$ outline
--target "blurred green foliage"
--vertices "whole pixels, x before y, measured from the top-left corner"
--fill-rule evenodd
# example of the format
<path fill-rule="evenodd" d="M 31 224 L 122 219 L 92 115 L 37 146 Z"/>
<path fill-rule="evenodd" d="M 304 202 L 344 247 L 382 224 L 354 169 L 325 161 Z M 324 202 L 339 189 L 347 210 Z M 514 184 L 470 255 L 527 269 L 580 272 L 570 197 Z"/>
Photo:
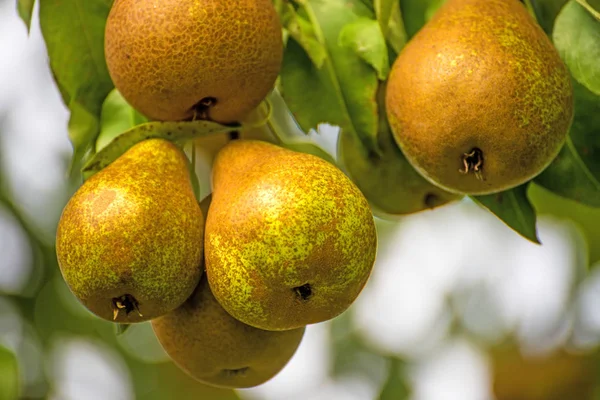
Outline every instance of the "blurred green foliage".
<path fill-rule="evenodd" d="M 188 399 L 232 400 L 240 398 L 234 391 L 210 388 L 195 382 L 170 362 L 145 361 L 126 349 L 124 342 L 137 341 L 135 328 L 116 336 L 114 325 L 94 317 L 70 294 L 59 273 L 53 245 L 54 238 L 43 236 L 34 221 L 29 221 L 6 187 L 0 170 L 0 207 L 9 212 L 27 235 L 33 257 L 33 272 L 24 291 L 19 294 L 0 294 L 16 305 L 22 318 L 30 324 L 36 336 L 40 339 L 42 355 L 47 356 L 55 340 L 62 337 L 79 337 L 102 342 L 120 355 L 130 371 L 136 398 L 149 400 Z M 105 19 L 112 0 L 92 0 L 81 2 L 40 0 L 40 21 L 46 40 L 52 69 L 65 103 L 71 110 L 70 135 L 78 158 L 87 150 L 99 150 L 120 133 L 145 121 L 144 117 L 118 105 L 123 102 L 115 93 L 104 102 L 112 87 L 104 64 L 101 43 Z M 575 154 L 566 154 L 539 182 L 500 197 L 518 199 L 516 208 L 505 208 L 497 195 L 481 201 L 489 208 L 497 208 L 496 214 L 506 214 L 505 221 L 515 219 L 511 224 L 531 239 L 535 240 L 535 214 L 557 216 L 575 221 L 587 239 L 590 265 L 600 265 L 600 209 L 587 206 L 572 200 L 581 195 L 596 201 L 591 195 L 598 180 L 600 133 L 597 123 L 600 98 L 580 95 L 578 111 L 583 117 L 576 124 L 572 136 Z M 324 19 L 324 7 L 336 9 L 336 15 L 341 18 L 351 13 L 343 7 L 349 2 L 336 1 L 308 13 L 301 7 L 292 8 L 288 15 L 290 35 L 297 41 L 290 45 L 285 66 L 296 68 L 287 81 L 288 89 L 308 93 L 305 76 L 322 76 L 322 71 L 313 70 L 313 65 L 329 62 L 327 75 L 361 87 L 356 93 L 374 92 L 386 69 L 380 67 L 390 54 L 381 51 L 381 41 L 368 42 L 369 53 L 362 53 L 351 41 L 338 43 L 336 34 L 320 40 L 315 33 L 309 17 Z M 355 330 L 352 315 L 348 313 L 333 322 L 330 333 L 334 378 L 357 374 L 381 387 L 380 398 L 386 400 L 401 400 L 409 398 L 411 391 L 408 383 L 405 362 L 390 354 L 382 354 L 369 346 Z M 381 8 L 371 7 L 369 1 L 351 0 L 364 17 L 377 18 L 382 26 L 390 29 L 389 35 L 383 34 L 386 40 L 403 36 L 412 37 L 435 12 L 444 0 L 400 0 L 401 21 L 389 1 L 374 2 Z M 0 346 L 0 400 L 46 398 L 54 384 L 48 376 L 44 384 L 18 389 L 21 372 L 12 352 Z M 555 20 L 566 0 L 530 0 L 543 29 L 551 36 Z M 567 185 L 573 181 L 562 166 L 574 164 L 583 162 L 582 175 L 588 174 L 591 189 L 583 194 Z M 355 39 L 374 28 L 373 24 L 352 16 L 354 24 L 345 31 L 345 38 Z M 17 5 L 20 16 L 29 26 L 34 1 L 18 0 Z M 365 72 L 366 80 L 357 79 L 347 63 L 357 64 L 366 60 L 370 65 L 358 67 Z M 337 63 L 328 59 L 323 46 L 322 40 L 340 57 Z M 362 121 L 367 139 L 373 127 L 372 120 Z M 351 125 L 356 116 L 349 113 L 342 122 Z M 337 88 L 338 100 L 352 97 Z M 106 127 L 99 143 L 95 140 L 102 126 Z M 303 98 L 303 102 L 315 109 L 313 100 Z M 587 83 L 591 74 L 585 73 L 579 77 Z M 557 187 L 555 177 L 567 176 Z M 306 126 L 320 120 L 320 116 L 314 116 Z M 587 87 L 597 88 L 599 77 Z M 333 102 L 325 102 L 323 109 L 327 110 Z M 78 184 L 72 184 L 67 190 L 72 192 Z M 56 210 L 48 210 L 48 215 L 57 215 Z M 532 209 L 518 214 L 523 207 Z M 281 8 L 290 4 L 280 1 Z M 97 45 L 88 46 L 91 39 Z M 358 95 L 358 103 L 365 99 Z"/>

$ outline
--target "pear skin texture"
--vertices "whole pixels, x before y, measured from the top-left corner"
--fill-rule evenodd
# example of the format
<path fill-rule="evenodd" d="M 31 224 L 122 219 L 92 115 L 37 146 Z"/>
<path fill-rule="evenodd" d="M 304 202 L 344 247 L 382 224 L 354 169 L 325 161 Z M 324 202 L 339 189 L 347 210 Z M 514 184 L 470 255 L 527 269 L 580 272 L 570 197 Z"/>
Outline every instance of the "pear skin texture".
<path fill-rule="evenodd" d="M 545 169 L 556 156 L 564 143 L 573 117 L 573 91 L 568 71 L 551 42 L 518 0 L 449 0 L 413 38 L 394 62 L 389 79 L 386 102 L 388 117 L 396 140 L 409 161 L 425 177 L 433 183 L 449 191 L 466 194 L 481 195 L 507 190 L 529 181 Z M 480 150 L 481 163 L 471 160 L 469 168 L 465 168 L 465 155 Z"/>
<path fill-rule="evenodd" d="M 336 167 L 318 157 L 285 149 L 262 141 L 239 140 L 230 143 L 219 152 L 213 166 L 213 196 L 207 219 L 205 240 L 206 270 L 211 289 L 219 302 L 233 317 L 249 325 L 265 330 L 287 330 L 331 319 L 346 310 L 358 296 L 369 277 L 376 257 L 377 241 L 374 220 L 368 203 L 358 188 Z"/>
<path fill-rule="evenodd" d="M 161 316 L 181 305 L 191 295 L 202 274 L 204 219 L 192 189 L 187 160 L 184 153 L 172 143 L 159 139 L 151 139 L 137 144 L 108 166 L 88 179 L 72 197 L 64 209 L 59 222 L 56 241 L 56 251 L 61 272 L 71 291 L 90 311 L 107 320 L 122 323 L 136 323 Z M 114 299 L 130 294 L 136 301 L 139 311 L 121 309 L 114 319 Z"/>
<path fill-rule="evenodd" d="M 116 0 L 111 9 L 105 28 L 105 54 L 109 72 L 116 87 L 133 107 L 151 119 L 168 121 L 185 120 L 198 116 L 222 123 L 236 122 L 259 105 L 272 88 L 281 67 L 283 52 L 281 25 L 277 14 L 270 0 Z M 207 98 L 216 99 L 215 103 L 204 116 L 196 114 L 198 103 Z"/>
<path fill-rule="evenodd" d="M 152 321 L 152 325 L 157 338 L 166 352 L 179 367 L 192 377 L 203 383 L 219 387 L 236 388 L 246 388 L 259 385 L 269 380 L 282 370 L 295 353 L 304 335 L 305 327 L 280 332 L 267 331 L 248 326 L 229 315 L 220 305 L 211 292 L 207 279 L 203 277 L 194 293 L 187 302 L 180 307 L 164 316 Z"/>

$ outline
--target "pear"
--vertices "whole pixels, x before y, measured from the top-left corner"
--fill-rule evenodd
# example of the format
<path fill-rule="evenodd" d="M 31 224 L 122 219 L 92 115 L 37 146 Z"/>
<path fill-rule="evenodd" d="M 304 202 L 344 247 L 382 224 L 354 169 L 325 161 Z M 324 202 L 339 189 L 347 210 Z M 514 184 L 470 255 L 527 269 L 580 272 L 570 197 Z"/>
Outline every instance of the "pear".
<path fill-rule="evenodd" d="M 228 313 L 248 325 L 267 330 L 287 330 L 331 319 L 346 310 L 358 296 L 367 281 L 375 261 L 377 242 L 374 220 L 367 201 L 358 188 L 335 166 L 315 156 L 286 149 L 262 141 L 240 140 L 229 143 L 218 153 L 213 166 L 213 186 L 212 203 L 207 217 L 205 240 L 206 271 L 213 294 Z"/>
<path fill-rule="evenodd" d="M 260 385 L 275 376 L 288 362 L 297 350 L 305 331 L 305 327 L 279 332 L 267 331 L 254 328 L 243 323 L 230 316 L 220 305 L 211 292 L 207 279 L 203 277 L 193 295 L 181 307 L 151 322 L 157 338 L 167 353 L 176 364 L 189 375 L 203 383 L 219 387 L 244 388 Z"/>
<path fill-rule="evenodd" d="M 348 131 L 341 131 L 338 137 L 338 157 L 346 172 L 357 185 L 369 201 L 375 214 L 383 218 L 414 213 L 444 205 L 461 197 L 461 196 L 447 192 L 430 183 L 419 174 L 406 159 L 395 142 L 388 123 L 384 106 L 380 107 L 379 118 L 379 126 L 377 138 L 381 154 L 370 154 L 357 137 Z M 385 100 L 385 85 L 381 85 L 378 96 L 383 105 Z"/>
<path fill-rule="evenodd" d="M 433 183 L 449 191 L 466 194 L 481 195 L 504 191 L 529 181 L 544 170 L 556 156 L 564 143 L 573 117 L 573 93 L 569 73 L 549 39 L 518 0 L 448 0 L 407 45 L 393 64 L 388 83 L 386 106 L 389 120 L 396 140 L 409 161 L 421 174 Z"/>
<path fill-rule="evenodd" d="M 105 56 L 110 75 L 116 87 L 133 107 L 151 119 L 171 121 L 201 118 L 223 123 L 237 122 L 259 105 L 272 88 L 281 67 L 283 48 L 281 25 L 271 0 L 114 0 L 105 27 Z"/>
<path fill-rule="evenodd" d="M 87 308 L 101 318 L 121 323 L 135 323 L 158 317 L 178 307 L 191 295 L 202 274 L 204 219 L 192 189 L 187 160 L 184 153 L 175 145 L 162 139 L 150 139 L 137 144 L 108 166 L 88 179 L 71 198 L 62 213 L 57 230 L 56 249 L 60 270 L 71 291 Z"/>

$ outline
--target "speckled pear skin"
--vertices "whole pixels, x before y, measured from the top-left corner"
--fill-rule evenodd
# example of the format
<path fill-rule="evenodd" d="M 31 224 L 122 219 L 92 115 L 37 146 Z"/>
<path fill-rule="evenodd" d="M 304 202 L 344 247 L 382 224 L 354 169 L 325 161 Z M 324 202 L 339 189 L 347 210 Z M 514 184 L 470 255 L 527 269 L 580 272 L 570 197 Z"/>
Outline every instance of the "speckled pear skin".
<path fill-rule="evenodd" d="M 206 271 L 211 288 L 218 301 L 232 316 L 249 325 L 265 330 L 287 330 L 331 319 L 346 310 L 358 296 L 368 279 L 376 257 L 377 241 L 374 220 L 368 203 L 358 188 L 335 166 L 317 157 L 284 149 L 261 141 L 239 140 L 230 143 L 219 152 L 213 165 L 213 197 L 207 218 L 205 241 Z"/>
<path fill-rule="evenodd" d="M 72 197 L 64 209 L 59 222 L 56 241 L 56 251 L 61 272 L 72 293 L 91 311 L 102 318 L 113 322 L 114 307 L 112 299 L 128 294 L 137 300 L 141 316 L 135 311 L 127 313 L 121 309 L 114 322 L 135 323 L 158 317 L 180 306 L 192 293 L 202 273 L 204 219 L 193 193 L 185 154 L 176 145 L 161 139 L 151 139 L 137 144 L 108 166 L 88 179 Z"/>
<path fill-rule="evenodd" d="M 166 352 L 177 365 L 188 374 L 203 383 L 219 387 L 238 388 L 246 388 L 259 385 L 269 380 L 282 370 L 295 353 L 304 335 L 305 327 L 286 331 L 276 332 L 257 329 L 243 323 L 230 316 L 220 305 L 211 292 L 207 279 L 204 276 L 194 293 L 181 307 L 151 322 L 157 338 Z"/>
<path fill-rule="evenodd" d="M 389 79 L 386 103 L 389 120 L 397 141 L 407 158 L 420 173 L 438 186 L 457 193 L 482 195 L 507 190 L 526 182 L 544 170 L 558 153 L 566 138 L 573 116 L 573 95 L 569 73 L 551 42 L 518 0 L 449 0 L 409 43 L 394 63 Z M 484 160 L 480 178 L 473 173 L 464 174 L 458 171 L 464 168 L 462 156 L 477 147 L 483 152 Z"/>
<path fill-rule="evenodd" d="M 216 104 L 208 113 L 209 119 L 223 123 L 236 122 L 259 105 L 272 88 L 281 67 L 283 48 L 281 28 L 278 16 L 270 0 L 115 0 L 108 17 L 105 32 L 105 52 L 108 68 L 115 85 L 132 106 L 151 119 L 170 121 L 194 118 L 194 106 L 205 98 L 216 98 Z"/>

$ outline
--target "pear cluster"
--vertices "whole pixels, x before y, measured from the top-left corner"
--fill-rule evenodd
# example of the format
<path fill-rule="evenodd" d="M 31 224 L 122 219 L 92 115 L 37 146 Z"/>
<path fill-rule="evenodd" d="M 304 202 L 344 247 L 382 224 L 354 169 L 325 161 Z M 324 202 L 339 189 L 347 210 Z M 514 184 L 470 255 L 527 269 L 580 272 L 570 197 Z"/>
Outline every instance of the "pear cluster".
<path fill-rule="evenodd" d="M 267 381 L 285 366 L 299 346 L 306 326 L 331 319 L 343 312 L 354 302 L 369 278 L 376 256 L 377 240 L 373 217 L 367 201 L 357 187 L 336 167 L 318 157 L 285 149 L 263 141 L 237 140 L 227 145 L 218 153 L 213 166 L 213 193 L 201 207 L 194 197 L 186 155 L 174 143 L 161 139 L 149 139 L 136 144 L 111 164 L 88 179 L 71 198 L 62 213 L 57 232 L 57 255 L 62 275 L 74 295 L 97 316 L 113 322 L 133 323 L 151 320 L 158 340 L 177 365 L 199 381 L 223 387 L 251 387 Z"/>
<path fill-rule="evenodd" d="M 60 271 L 73 294 L 90 312 L 108 321 L 125 324 L 151 321 L 156 337 L 173 361 L 184 371 L 201 382 L 221 387 L 245 388 L 261 384 L 272 378 L 287 364 L 299 346 L 307 325 L 330 320 L 345 311 L 356 299 L 369 278 L 376 257 L 377 239 L 372 212 L 364 195 L 340 169 L 318 157 L 285 149 L 262 141 L 234 140 L 219 151 L 212 168 L 212 195 L 200 205 L 194 194 L 189 162 L 179 146 L 165 139 L 144 139 L 85 181 L 65 206 L 57 228 L 56 247 Z M 152 119 L 172 121 L 199 118 L 223 122 L 236 122 L 260 103 L 272 87 L 280 68 L 282 48 L 279 20 L 270 0 L 213 1 L 209 0 L 115 0 L 106 27 L 106 59 L 116 87 L 132 105 Z"/>

